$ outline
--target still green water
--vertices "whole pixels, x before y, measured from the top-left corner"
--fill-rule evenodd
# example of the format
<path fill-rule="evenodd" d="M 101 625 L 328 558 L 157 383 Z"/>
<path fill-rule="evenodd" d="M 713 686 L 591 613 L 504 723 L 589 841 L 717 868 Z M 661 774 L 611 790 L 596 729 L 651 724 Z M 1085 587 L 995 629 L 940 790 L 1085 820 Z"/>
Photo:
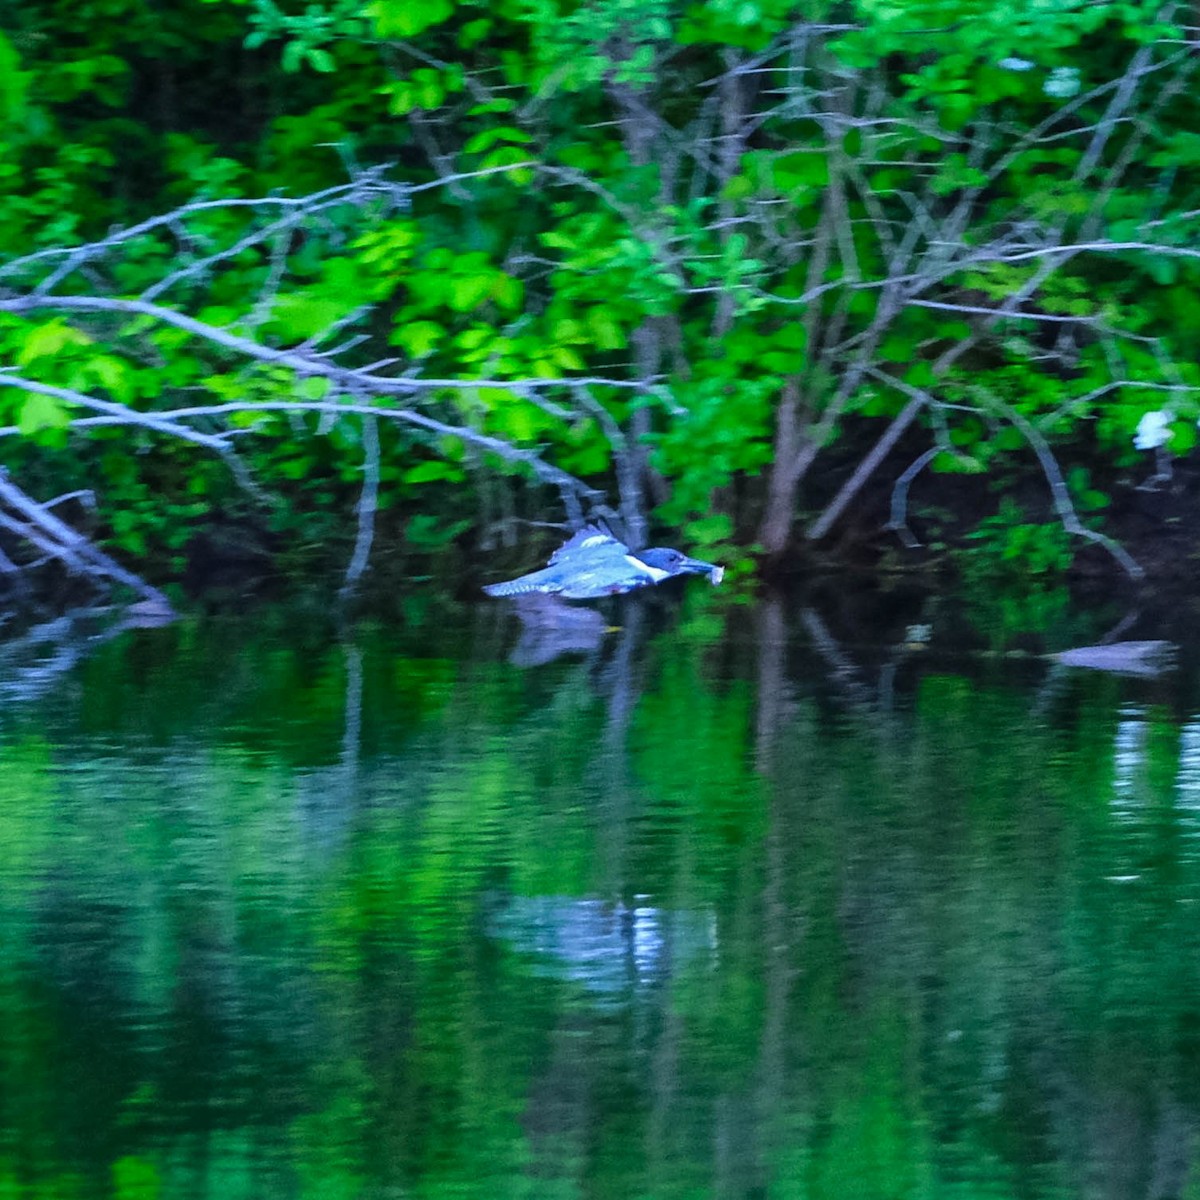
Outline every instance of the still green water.
<path fill-rule="evenodd" d="M 269 613 L 131 631 L 68 654 L 57 640 L 0 665 L 0 1197 L 356 1197 L 601 1198 L 1200 1197 L 1200 703 L 1189 672 L 1136 679 L 963 654 L 837 641 L 838 620 L 776 601 L 729 607 L 705 588 L 691 588 L 682 607 L 627 605 L 621 628 L 523 629 L 504 606 L 420 608 L 337 635 L 312 613 Z"/>

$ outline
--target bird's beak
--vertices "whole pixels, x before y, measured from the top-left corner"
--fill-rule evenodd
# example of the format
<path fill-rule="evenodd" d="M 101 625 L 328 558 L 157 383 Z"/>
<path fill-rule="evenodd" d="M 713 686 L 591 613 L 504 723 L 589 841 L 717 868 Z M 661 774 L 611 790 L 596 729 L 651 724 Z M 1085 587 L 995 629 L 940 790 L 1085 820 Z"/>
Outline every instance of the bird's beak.
<path fill-rule="evenodd" d="M 724 568 L 701 560 L 685 557 L 677 568 L 677 573 L 691 573 L 710 576 L 711 582 L 715 585 L 721 582 L 724 572 Z"/>

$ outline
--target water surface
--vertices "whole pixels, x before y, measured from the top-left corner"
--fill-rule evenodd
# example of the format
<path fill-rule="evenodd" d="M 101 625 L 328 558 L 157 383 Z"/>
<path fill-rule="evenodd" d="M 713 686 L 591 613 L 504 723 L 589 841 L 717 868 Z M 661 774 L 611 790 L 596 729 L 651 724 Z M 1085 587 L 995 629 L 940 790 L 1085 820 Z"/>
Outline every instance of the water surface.
<path fill-rule="evenodd" d="M 67 653 L 54 637 L 0 666 L 0 1197 L 641 1197 L 1169 1197 L 1194 1195 L 1200 1104 L 1200 700 L 1188 670 L 1140 679 L 941 647 L 905 647 L 901 630 L 870 643 L 839 628 L 839 615 L 774 600 L 740 605 L 692 588 L 680 610 L 667 600 L 531 629 L 501 606 L 417 605 L 339 633 L 310 612 L 266 611 L 98 638 Z"/>

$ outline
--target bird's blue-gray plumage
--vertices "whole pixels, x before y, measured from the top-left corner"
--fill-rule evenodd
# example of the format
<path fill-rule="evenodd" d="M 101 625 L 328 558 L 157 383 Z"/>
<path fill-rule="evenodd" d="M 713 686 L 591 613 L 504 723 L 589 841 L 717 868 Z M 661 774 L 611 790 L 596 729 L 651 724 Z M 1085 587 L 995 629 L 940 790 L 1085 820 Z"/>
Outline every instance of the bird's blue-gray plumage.
<path fill-rule="evenodd" d="M 594 599 L 627 592 L 655 584 L 678 574 L 706 574 L 716 584 L 723 574 L 721 567 L 689 557 L 674 549 L 655 548 L 634 552 L 606 531 L 595 526 L 588 526 L 576 533 L 552 555 L 546 567 L 513 580 L 486 586 L 483 590 L 489 595 L 499 597 L 533 594 L 557 595 L 569 599 Z"/>

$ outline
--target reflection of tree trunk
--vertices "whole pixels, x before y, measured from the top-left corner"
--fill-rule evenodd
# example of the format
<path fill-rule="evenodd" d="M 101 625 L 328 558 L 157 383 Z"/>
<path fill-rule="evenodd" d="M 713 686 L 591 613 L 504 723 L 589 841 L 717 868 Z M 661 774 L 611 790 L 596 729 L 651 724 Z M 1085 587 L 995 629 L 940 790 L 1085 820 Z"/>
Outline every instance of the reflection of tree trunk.
<path fill-rule="evenodd" d="M 800 622 L 809 637 L 812 648 L 829 667 L 829 681 L 836 686 L 848 706 L 866 719 L 867 727 L 876 732 L 886 732 L 886 724 L 880 720 L 879 695 L 864 681 L 861 669 L 842 648 L 814 608 L 803 608 L 800 613 Z"/>
<path fill-rule="evenodd" d="M 756 717 L 756 766 L 768 795 L 768 828 L 764 847 L 747 847 L 740 860 L 735 903 L 721 940 L 726 969 L 735 957 L 743 959 L 743 970 L 761 961 L 764 990 L 757 1065 L 749 1089 L 721 1093 L 714 1101 L 713 1128 L 714 1196 L 764 1195 L 769 1178 L 776 1118 L 782 1114 L 785 1095 L 784 1074 L 789 1037 L 787 1007 L 791 981 L 791 934 L 784 896 L 788 859 L 781 812 L 787 790 L 774 786 L 774 751 L 788 707 L 786 668 L 786 622 L 782 601 L 772 596 L 762 603 L 758 628 L 758 703 Z"/>
<path fill-rule="evenodd" d="M 1063 1144 L 1072 1147 L 1073 1170 L 1082 1185 L 1081 1194 L 1091 1200 L 1169 1200 L 1184 1195 L 1196 1158 L 1197 1128 L 1187 1111 L 1163 1089 L 1155 1094 L 1127 1084 L 1089 1092 L 1087 1083 L 1077 1077 L 1064 1090 L 1070 1101 L 1059 1105 L 1056 1120 Z"/>
<path fill-rule="evenodd" d="M 1151 1173 L 1147 1194 L 1150 1200 L 1165 1200 L 1184 1195 L 1196 1149 L 1196 1121 L 1190 1118 L 1187 1110 L 1168 1095 L 1161 1093 L 1158 1103 L 1158 1126 L 1154 1135 Z"/>
<path fill-rule="evenodd" d="M 788 1003 L 791 991 L 796 936 L 795 918 L 789 910 L 785 890 L 789 870 L 785 796 L 794 795 L 795 780 L 782 787 L 775 777 L 774 752 L 787 710 L 786 649 L 786 624 L 781 599 L 772 596 L 761 605 L 758 639 L 757 769 L 769 794 L 762 900 L 762 956 L 764 976 L 764 1010 L 758 1058 L 755 1103 L 760 1169 L 766 1170 L 775 1149 L 776 1117 L 785 1110 L 786 1099 L 786 1048 L 795 1045 L 787 1026 Z"/>
<path fill-rule="evenodd" d="M 548 1038 L 549 1060 L 543 1071 L 532 1079 L 522 1123 L 532 1151 L 535 1177 L 557 1182 L 582 1178 L 588 1152 L 585 1136 L 594 1123 L 596 1104 L 595 1094 L 596 1054 L 586 1052 L 593 1040 L 585 1035 L 593 1032 L 577 1013 L 565 1008 Z"/>
<path fill-rule="evenodd" d="M 784 712 L 786 677 L 786 626 L 782 602 L 778 596 L 770 596 L 759 606 L 758 645 L 758 691 L 756 736 L 757 768 L 760 774 L 770 775 L 774 748 Z"/>
<path fill-rule="evenodd" d="M 798 1035 L 788 1028 L 788 1005 L 795 972 L 793 966 L 801 933 L 796 915 L 790 911 L 785 892 L 788 868 L 786 821 L 780 786 L 767 782 L 770 793 L 764 863 L 762 945 L 764 1001 L 756 1071 L 755 1104 L 756 1154 L 760 1171 L 766 1172 L 783 1132 L 778 1118 L 787 1110 L 786 1060 L 796 1056 Z M 793 794 L 794 783 L 787 793 Z"/>
<path fill-rule="evenodd" d="M 631 600 L 624 607 L 624 624 L 619 634 L 615 654 L 606 672 L 608 714 L 604 733 L 598 748 L 598 762 L 594 777 L 601 782 L 602 790 L 600 801 L 604 814 L 601 824 L 603 832 L 600 838 L 604 860 L 600 865 L 599 877 L 607 894 L 618 901 L 626 896 L 627 848 L 632 790 L 630 782 L 628 732 L 630 717 L 640 695 L 640 684 L 635 665 L 644 613 L 640 603 Z"/>
<path fill-rule="evenodd" d="M 673 1163 L 677 1160 L 679 1141 L 678 1098 L 680 1087 L 680 1043 L 684 1031 L 682 1017 L 664 989 L 664 999 L 658 1014 L 661 1025 L 655 1040 L 651 1062 L 651 1104 L 647 1123 L 646 1150 L 652 1194 L 667 1194 L 671 1191 Z"/>

